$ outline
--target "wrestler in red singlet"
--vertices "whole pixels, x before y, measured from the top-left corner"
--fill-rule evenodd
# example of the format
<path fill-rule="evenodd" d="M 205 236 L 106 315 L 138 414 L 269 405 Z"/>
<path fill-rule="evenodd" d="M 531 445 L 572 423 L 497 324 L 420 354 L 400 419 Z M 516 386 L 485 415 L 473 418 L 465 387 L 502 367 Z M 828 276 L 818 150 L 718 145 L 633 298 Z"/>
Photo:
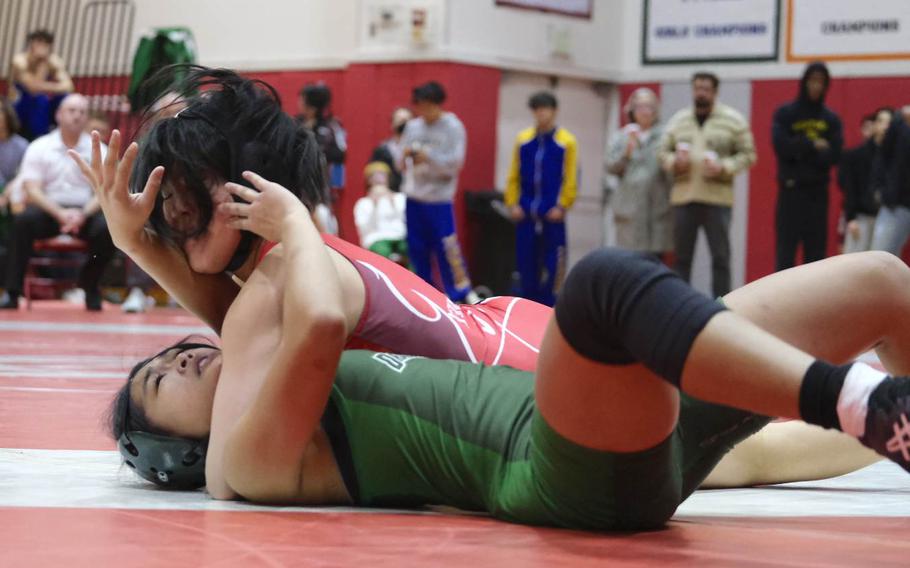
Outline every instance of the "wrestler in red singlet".
<path fill-rule="evenodd" d="M 348 259 L 361 275 L 366 291 L 364 308 L 357 326 L 346 347 L 350 349 L 367 349 L 423 356 L 436 359 L 453 359 L 497 365 L 506 365 L 525 370 L 533 370 L 536 365 L 540 343 L 552 309 L 532 301 L 514 297 L 494 297 L 475 305 L 456 305 L 444 294 L 411 272 L 383 257 L 330 235 L 322 235 L 325 244 Z M 261 249 L 260 260 L 274 247 L 275 243 L 265 243 Z"/>

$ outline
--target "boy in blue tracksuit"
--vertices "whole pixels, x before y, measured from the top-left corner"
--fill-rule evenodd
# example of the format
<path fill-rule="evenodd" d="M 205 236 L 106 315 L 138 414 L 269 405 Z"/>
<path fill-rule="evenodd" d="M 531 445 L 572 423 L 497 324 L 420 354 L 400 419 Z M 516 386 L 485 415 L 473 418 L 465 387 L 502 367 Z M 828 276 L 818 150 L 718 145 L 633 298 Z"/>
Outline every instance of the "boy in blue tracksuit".
<path fill-rule="evenodd" d="M 466 137 L 464 126 L 453 113 L 444 111 L 441 106 L 446 97 L 443 87 L 434 80 L 413 89 L 413 103 L 417 117 L 406 124 L 401 140 L 402 156 L 399 165 L 404 174 L 402 189 L 407 198 L 406 207 L 407 243 L 411 262 L 415 272 L 426 281 L 432 283 L 431 257 L 436 257 L 445 293 L 452 301 L 474 303 L 479 299 L 471 288 L 471 283 L 455 230 L 453 200 L 457 187 L 458 175 L 465 159 Z"/>
<path fill-rule="evenodd" d="M 535 125 L 520 132 L 516 141 L 505 193 L 505 201 L 516 224 L 516 265 L 520 275 L 521 295 L 549 306 L 553 305 L 565 275 L 567 258 L 565 215 L 575 200 L 577 189 L 577 142 L 572 133 L 555 125 L 558 104 L 556 98 L 548 92 L 540 92 L 531 97 L 528 104 L 534 114 Z"/>

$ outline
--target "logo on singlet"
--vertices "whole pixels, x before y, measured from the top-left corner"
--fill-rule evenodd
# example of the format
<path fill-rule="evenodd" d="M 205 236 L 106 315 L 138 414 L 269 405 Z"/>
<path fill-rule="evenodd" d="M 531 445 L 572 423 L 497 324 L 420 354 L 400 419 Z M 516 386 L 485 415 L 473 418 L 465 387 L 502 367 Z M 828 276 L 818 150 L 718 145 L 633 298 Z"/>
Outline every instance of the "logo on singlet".
<path fill-rule="evenodd" d="M 376 353 L 371 357 L 375 360 L 383 364 L 392 370 L 398 373 L 402 373 L 405 369 L 409 360 L 421 357 L 410 356 L 388 353 Z"/>

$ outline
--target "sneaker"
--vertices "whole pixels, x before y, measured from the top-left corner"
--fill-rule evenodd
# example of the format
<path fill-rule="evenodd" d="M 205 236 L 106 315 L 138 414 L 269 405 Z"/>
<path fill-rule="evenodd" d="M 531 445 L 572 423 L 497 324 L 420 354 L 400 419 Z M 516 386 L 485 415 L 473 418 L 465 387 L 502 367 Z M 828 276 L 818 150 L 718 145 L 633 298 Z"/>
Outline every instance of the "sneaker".
<path fill-rule="evenodd" d="M 473 305 L 478 303 L 482 300 L 475 291 L 471 290 L 466 295 L 462 303 L 469 305 Z"/>
<path fill-rule="evenodd" d="M 99 290 L 95 290 L 93 291 L 85 291 L 85 306 L 87 311 L 102 311 L 102 298 Z"/>
<path fill-rule="evenodd" d="M 872 393 L 868 400 L 865 432 L 860 442 L 899 465 L 910 473 L 910 377 L 897 377 L 884 380 Z"/>
<path fill-rule="evenodd" d="M 145 312 L 148 306 L 148 299 L 141 289 L 137 287 L 133 287 L 126 299 L 121 306 L 122 311 L 128 313 L 140 313 Z"/>
<path fill-rule="evenodd" d="M 63 292 L 62 297 L 63 300 L 69 303 L 77 304 L 81 304 L 86 302 L 86 295 L 84 290 L 80 288 L 73 288 Z"/>

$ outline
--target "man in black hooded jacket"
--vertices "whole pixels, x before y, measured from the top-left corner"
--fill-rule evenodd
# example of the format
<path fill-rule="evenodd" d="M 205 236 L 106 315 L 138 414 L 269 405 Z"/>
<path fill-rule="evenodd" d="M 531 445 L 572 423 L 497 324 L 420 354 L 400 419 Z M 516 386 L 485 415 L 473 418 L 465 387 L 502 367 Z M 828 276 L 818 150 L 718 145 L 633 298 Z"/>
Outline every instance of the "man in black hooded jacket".
<path fill-rule="evenodd" d="M 839 160 L 843 142 L 841 122 L 837 115 L 823 104 L 830 82 L 830 73 L 823 63 L 815 62 L 808 65 L 803 74 L 797 99 L 778 108 L 774 114 L 772 130 L 773 143 L 778 162 L 778 178 L 779 188 L 776 217 L 777 240 L 776 249 L 776 271 L 794 266 L 797 247 L 802 242 L 804 262 L 810 262 L 824 258 L 827 244 L 828 190 L 830 170 Z"/>

